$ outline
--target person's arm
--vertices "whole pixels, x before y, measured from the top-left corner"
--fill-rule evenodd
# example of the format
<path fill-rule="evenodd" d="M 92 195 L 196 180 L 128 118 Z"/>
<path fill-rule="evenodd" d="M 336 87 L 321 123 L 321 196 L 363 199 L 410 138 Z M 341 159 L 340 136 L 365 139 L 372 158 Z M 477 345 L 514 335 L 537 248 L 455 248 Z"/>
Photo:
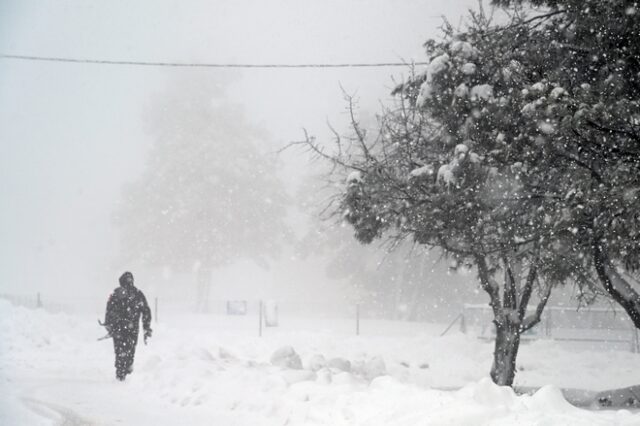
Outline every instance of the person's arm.
<path fill-rule="evenodd" d="M 152 319 L 151 315 L 151 311 L 144 294 L 140 291 L 139 293 L 140 297 L 139 304 L 142 314 L 142 320 L 144 333 L 145 342 L 148 337 L 151 337 L 152 331 L 150 324 Z"/>
<path fill-rule="evenodd" d="M 106 308 L 104 325 L 108 333 L 110 334 L 112 333 L 113 325 L 115 324 L 116 310 L 116 303 L 115 298 L 113 292 L 109 297 Z"/>

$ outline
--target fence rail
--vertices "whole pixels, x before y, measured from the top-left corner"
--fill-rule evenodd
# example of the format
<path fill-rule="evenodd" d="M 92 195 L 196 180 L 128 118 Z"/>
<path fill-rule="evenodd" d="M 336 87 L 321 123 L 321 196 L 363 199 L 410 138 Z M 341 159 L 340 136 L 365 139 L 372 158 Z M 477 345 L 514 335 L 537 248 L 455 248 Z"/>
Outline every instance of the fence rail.
<path fill-rule="evenodd" d="M 302 326 L 323 329 L 325 324 L 330 322 L 334 325 L 338 323 L 350 325 L 340 327 L 344 329 L 355 330 L 355 334 L 359 336 L 361 329 L 361 319 L 365 316 L 369 319 L 379 319 L 372 315 L 373 309 L 364 310 L 364 315 L 360 304 L 350 303 L 326 303 L 314 301 L 306 302 L 295 301 L 251 300 L 210 300 L 205 309 L 193 300 L 167 297 L 163 299 L 152 295 L 148 300 L 154 322 L 158 322 L 160 317 L 168 323 L 180 320 L 184 315 L 195 315 L 216 318 L 228 317 L 228 323 L 232 322 L 236 324 L 249 323 L 254 324 L 260 336 L 265 328 L 278 326 L 279 317 L 284 319 L 283 323 L 296 321 Z M 42 309 L 51 313 L 82 314 L 102 316 L 106 307 L 106 299 L 76 297 L 66 302 L 53 301 L 39 293 L 31 295 L 0 294 L 0 298 L 9 301 L 14 305 L 32 309 Z M 303 317 L 307 321 L 299 321 Z"/>
<path fill-rule="evenodd" d="M 196 302 L 189 300 L 169 297 L 163 298 L 153 296 L 148 299 L 156 323 L 160 319 L 167 323 L 178 321 L 185 314 L 216 318 L 217 324 L 245 324 L 245 328 L 261 335 L 271 326 L 291 327 L 294 323 L 300 329 L 332 329 L 349 334 L 371 334 L 418 333 L 423 332 L 430 326 L 436 326 L 436 334 L 445 335 L 458 323 L 460 332 L 477 333 L 480 338 L 490 340 L 494 338 L 493 318 L 491 309 L 488 305 L 464 304 L 460 314 L 452 314 L 450 318 L 439 325 L 428 322 L 405 321 L 376 313 L 375 306 L 347 301 L 340 303 L 326 303 L 314 301 L 214 300 L 209 301 L 206 311 L 196 310 Z M 612 343 L 624 345 L 634 352 L 640 352 L 640 335 L 624 312 L 610 308 L 593 307 L 584 309 L 548 306 L 543 314 L 541 323 L 522 336 L 523 340 L 549 339 L 558 341 L 608 344 Z M 19 306 L 34 309 L 42 309 L 55 313 L 102 315 L 107 301 L 96 298 L 74 298 L 75 303 L 54 301 L 37 293 L 32 295 L 0 294 L 0 298 Z M 389 326 L 395 320 L 396 326 Z"/>
<path fill-rule="evenodd" d="M 592 343 L 607 343 L 627 345 L 632 352 L 640 353 L 640 338 L 637 329 L 624 311 L 608 307 L 586 307 L 582 308 L 570 307 L 551 306 L 545 308 L 539 324 L 521 336 L 523 340 L 547 339 L 560 341 Z M 495 328 L 493 324 L 493 313 L 490 307 L 486 305 L 465 304 L 460 318 L 460 331 L 465 332 L 469 331 L 476 332 L 481 339 L 493 339 L 495 335 Z"/>

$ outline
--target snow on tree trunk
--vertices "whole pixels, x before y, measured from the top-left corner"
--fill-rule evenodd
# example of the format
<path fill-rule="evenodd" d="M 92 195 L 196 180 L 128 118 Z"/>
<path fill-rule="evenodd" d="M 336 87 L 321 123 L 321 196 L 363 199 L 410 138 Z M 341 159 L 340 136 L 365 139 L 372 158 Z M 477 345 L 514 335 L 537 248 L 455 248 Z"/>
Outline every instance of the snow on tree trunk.
<path fill-rule="evenodd" d="M 500 323 L 496 320 L 496 336 L 494 350 L 494 359 L 490 374 L 493 381 L 497 384 L 503 386 L 512 386 L 516 371 L 516 359 L 519 347 L 520 339 L 520 324 L 505 319 Z"/>

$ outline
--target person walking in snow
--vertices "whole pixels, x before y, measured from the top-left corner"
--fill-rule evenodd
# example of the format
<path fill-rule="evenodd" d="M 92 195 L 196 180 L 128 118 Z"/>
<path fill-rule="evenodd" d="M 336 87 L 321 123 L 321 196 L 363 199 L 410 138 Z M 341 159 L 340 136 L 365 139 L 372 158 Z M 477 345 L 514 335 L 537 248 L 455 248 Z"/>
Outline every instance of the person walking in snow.
<path fill-rule="evenodd" d="M 136 346 L 138 339 L 140 317 L 142 317 L 144 332 L 144 343 L 152 335 L 151 322 L 151 312 L 143 292 L 134 286 L 134 280 L 131 272 L 125 272 L 119 279 L 120 286 L 113 291 L 107 302 L 104 325 L 113 340 L 115 355 L 116 378 L 122 382 L 126 376 L 132 372 Z"/>

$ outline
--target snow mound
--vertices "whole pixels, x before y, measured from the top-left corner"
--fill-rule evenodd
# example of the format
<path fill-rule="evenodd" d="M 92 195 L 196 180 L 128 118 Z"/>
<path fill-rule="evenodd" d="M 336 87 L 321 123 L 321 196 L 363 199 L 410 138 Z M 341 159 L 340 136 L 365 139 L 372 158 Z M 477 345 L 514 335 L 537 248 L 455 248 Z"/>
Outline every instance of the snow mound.
<path fill-rule="evenodd" d="M 25 396 L 50 403 L 94 424 L 293 425 L 378 425 L 382 426 L 439 425 L 639 425 L 640 414 L 626 410 L 593 412 L 571 407 L 555 386 L 545 386 L 533 395 L 517 395 L 509 388 L 499 387 L 483 376 L 492 361 L 492 345 L 458 332 L 440 338 L 441 325 L 425 334 L 425 324 L 419 324 L 422 331 L 407 335 L 351 336 L 305 330 L 293 333 L 276 330 L 261 338 L 234 328 L 214 329 L 222 317 L 198 317 L 200 323 L 187 316 L 181 324 L 157 323 L 155 337 L 148 346 L 139 345 L 136 355 L 135 373 L 122 384 L 113 378 L 113 356 L 111 342 L 95 342 L 102 330 L 92 318 L 50 314 L 44 311 L 19 308 L 0 300 L 0 411 L 3 424 L 41 424 L 15 410 Z M 570 381 L 561 386 L 613 388 L 626 380 L 634 384 L 640 364 L 637 354 L 611 351 L 606 353 L 570 351 L 553 341 L 524 344 L 519 362 L 527 366 L 516 376 L 522 385 L 557 382 L 565 378 Z M 271 353 L 286 366 L 300 358 L 294 347 L 305 357 L 307 367 L 318 366 L 316 371 L 280 367 L 268 362 Z M 330 364 L 351 364 L 351 372 L 323 367 L 325 356 L 319 354 L 343 354 L 344 358 L 333 358 Z M 442 391 L 434 388 L 463 386 L 459 391 Z M 380 321 L 377 326 L 389 326 L 389 322 Z M 421 369 L 427 359 L 431 368 Z"/>
<path fill-rule="evenodd" d="M 293 384 L 306 381 L 312 381 L 316 379 L 316 373 L 312 371 L 304 370 L 292 370 L 286 370 L 280 373 L 281 375 L 289 385 Z"/>
<path fill-rule="evenodd" d="M 539 389 L 529 400 L 525 400 L 530 408 L 541 409 L 550 412 L 557 411 L 555 412 L 569 411 L 576 408 L 571 405 L 564 397 L 560 389 L 554 386 L 548 385 Z"/>
<path fill-rule="evenodd" d="M 275 351 L 271 357 L 271 363 L 276 366 L 282 367 L 283 368 L 301 370 L 302 366 L 301 358 L 300 357 L 291 346 L 284 346 Z"/>
<path fill-rule="evenodd" d="M 368 380 L 372 380 L 381 376 L 385 376 L 387 373 L 386 365 L 384 361 L 381 357 L 377 356 L 368 360 L 365 364 L 363 369 L 363 373 L 364 377 Z"/>
<path fill-rule="evenodd" d="M 308 361 L 307 364 L 307 368 L 312 371 L 316 372 L 327 366 L 327 362 L 324 356 L 320 354 L 315 354 L 317 355 L 313 355 Z"/>
<path fill-rule="evenodd" d="M 479 381 L 480 382 L 469 384 L 459 391 L 459 395 L 470 399 L 482 405 L 494 406 L 498 405 L 503 406 L 510 406 L 514 404 L 517 399 L 517 397 L 512 388 L 504 386 L 499 386 L 494 383 L 488 378 L 484 378 Z"/>
<path fill-rule="evenodd" d="M 332 369 L 339 370 L 345 372 L 350 372 L 352 367 L 350 361 L 343 358 L 336 357 L 331 359 L 327 362 L 327 366 Z"/>

